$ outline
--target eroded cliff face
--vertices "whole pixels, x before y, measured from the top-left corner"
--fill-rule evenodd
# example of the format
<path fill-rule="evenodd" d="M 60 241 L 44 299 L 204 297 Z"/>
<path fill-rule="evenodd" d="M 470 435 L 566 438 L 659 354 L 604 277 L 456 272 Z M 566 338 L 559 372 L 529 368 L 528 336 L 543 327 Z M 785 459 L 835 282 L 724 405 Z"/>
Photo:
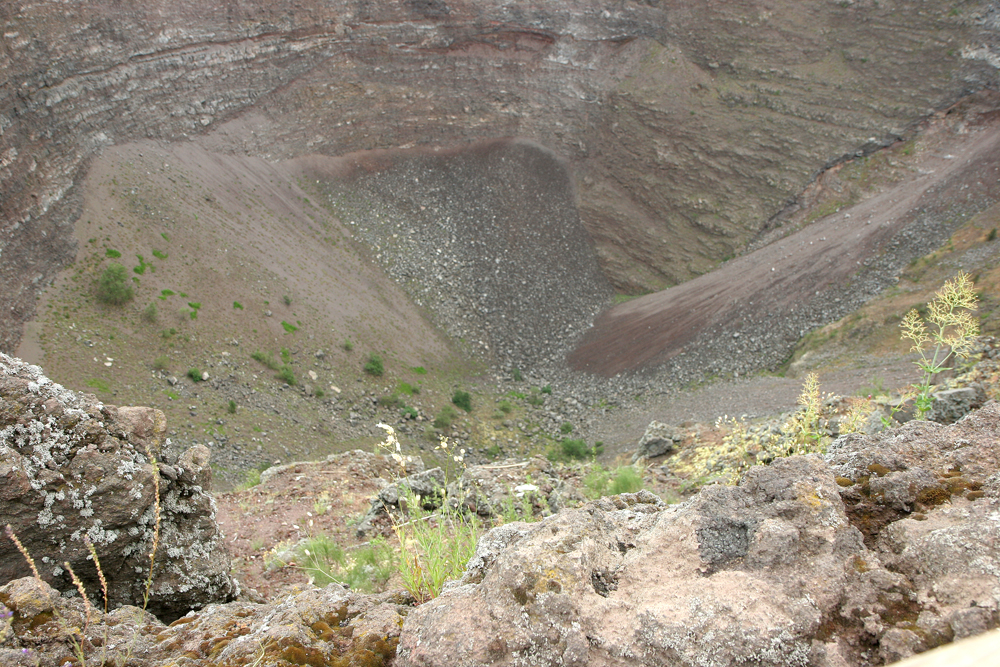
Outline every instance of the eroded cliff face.
<path fill-rule="evenodd" d="M 510 2 L 385 1 L 147 2 L 79 1 L 9 2 L 0 7 L 0 309 L 0 349 L 13 350 L 38 291 L 73 254 L 70 226 L 78 206 L 75 186 L 89 157 L 108 145 L 148 137 L 166 140 L 194 139 L 213 149 L 278 158 L 417 145 L 444 146 L 513 135 L 531 139 L 569 160 L 578 184 L 579 210 L 607 277 L 620 289 L 633 292 L 663 288 L 704 272 L 746 242 L 797 196 L 818 170 L 842 157 L 890 143 L 917 120 L 974 90 L 998 85 L 1000 13 L 995 2 L 942 3 L 760 0 L 741 2 L 597 2 L 593 0 Z"/>

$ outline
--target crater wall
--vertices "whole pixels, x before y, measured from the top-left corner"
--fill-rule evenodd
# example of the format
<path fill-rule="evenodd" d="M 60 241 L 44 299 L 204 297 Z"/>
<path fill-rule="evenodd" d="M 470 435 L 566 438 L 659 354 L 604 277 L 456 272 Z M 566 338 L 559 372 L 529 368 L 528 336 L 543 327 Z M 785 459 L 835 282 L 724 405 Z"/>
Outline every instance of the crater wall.
<path fill-rule="evenodd" d="M 111 0 L 23 1 L 0 5 L 0 338 L 0 349 L 12 351 L 33 311 L 36 292 L 73 256 L 69 225 L 78 210 L 76 190 L 88 158 L 106 146 L 140 138 L 196 140 L 211 148 L 271 158 L 414 146 L 447 146 L 496 137 L 523 136 L 567 158 L 578 183 L 580 220 L 593 240 L 602 271 L 618 289 L 633 293 L 663 288 L 703 273 L 747 241 L 793 200 L 819 169 L 847 155 L 881 146 L 906 133 L 913 123 L 964 94 L 998 84 L 998 3 L 857 2 L 764 0 L 738 2 L 620 1 L 457 2 L 276 0 L 217 3 L 160 0 L 124 6 Z"/>

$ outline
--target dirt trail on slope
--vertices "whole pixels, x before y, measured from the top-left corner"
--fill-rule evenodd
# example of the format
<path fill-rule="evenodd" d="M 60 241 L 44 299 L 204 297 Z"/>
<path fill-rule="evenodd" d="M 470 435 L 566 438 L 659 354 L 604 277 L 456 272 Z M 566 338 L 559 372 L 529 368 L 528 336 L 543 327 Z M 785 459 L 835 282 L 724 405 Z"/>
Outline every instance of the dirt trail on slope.
<path fill-rule="evenodd" d="M 963 123 L 928 139 L 929 145 L 903 182 L 858 204 L 828 216 L 778 241 L 731 261 L 711 273 L 669 289 L 621 304 L 603 313 L 567 359 L 573 369 L 608 377 L 627 372 L 663 368 L 673 360 L 675 366 L 685 356 L 706 375 L 728 370 L 716 360 L 727 353 L 748 359 L 735 369 L 759 370 L 785 358 L 796 340 L 807 331 L 850 312 L 856 305 L 843 312 L 848 299 L 866 300 L 890 283 L 899 268 L 913 256 L 911 249 L 926 252 L 948 235 L 976 205 L 1000 198 L 1000 124 L 994 113 L 971 125 Z M 922 236 L 909 246 L 899 241 L 907 236 Z"/>

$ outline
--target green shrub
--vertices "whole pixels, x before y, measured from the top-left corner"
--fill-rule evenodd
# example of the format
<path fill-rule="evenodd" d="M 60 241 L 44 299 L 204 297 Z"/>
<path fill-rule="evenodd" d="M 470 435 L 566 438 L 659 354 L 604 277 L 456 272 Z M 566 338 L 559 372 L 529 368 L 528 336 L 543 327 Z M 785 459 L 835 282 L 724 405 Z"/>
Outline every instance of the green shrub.
<path fill-rule="evenodd" d="M 227 408 L 227 412 L 230 414 L 235 414 L 237 410 L 237 405 L 235 401 L 231 399 L 228 403 Z"/>
<path fill-rule="evenodd" d="M 379 355 L 372 353 L 363 368 L 364 372 L 375 377 L 379 377 L 383 375 L 384 371 L 384 366 L 382 358 Z"/>
<path fill-rule="evenodd" d="M 152 323 L 156 323 L 158 315 L 158 310 L 155 302 L 150 302 L 147 306 L 142 313 L 142 319 L 147 322 Z"/>
<path fill-rule="evenodd" d="M 347 352 L 351 352 L 353 349 L 353 343 L 348 339 L 342 344 L 342 348 Z"/>
<path fill-rule="evenodd" d="M 197 367 L 193 367 L 188 369 L 187 373 L 186 373 L 189 378 L 195 382 L 199 382 L 202 381 L 202 373 Z"/>
<path fill-rule="evenodd" d="M 244 309 L 243 305 L 239 302 L 234 300 L 233 304 L 233 308 L 235 309 L 242 310 Z"/>
<path fill-rule="evenodd" d="M 166 370 L 169 366 L 169 359 L 165 354 L 156 358 L 153 362 L 153 369 L 160 371 Z"/>
<path fill-rule="evenodd" d="M 423 367 L 422 366 L 418 366 L 416 367 L 411 367 L 411 371 L 418 375 L 425 375 L 427 374 L 427 370 Z"/>
<path fill-rule="evenodd" d="M 296 379 L 293 371 L 289 365 L 285 364 L 278 371 L 277 378 L 291 386 L 296 386 Z"/>
<path fill-rule="evenodd" d="M 168 258 L 168 254 L 158 250 L 154 249 L 152 252 L 153 255 L 159 259 L 164 260 Z"/>
<path fill-rule="evenodd" d="M 590 499 L 597 499 L 606 495 L 611 476 L 610 472 L 600 465 L 596 465 L 583 477 L 584 495 Z"/>
<path fill-rule="evenodd" d="M 564 438 L 555 446 L 549 448 L 546 453 L 547 458 L 552 461 L 564 461 L 585 460 L 591 458 L 594 454 L 593 450 L 589 447 L 583 439 L 576 439 Z"/>
<path fill-rule="evenodd" d="M 610 491 L 612 495 L 624 493 L 635 493 L 643 488 L 643 482 L 642 477 L 634 467 L 630 466 L 622 466 L 616 470 L 611 480 L 610 487 Z"/>
<path fill-rule="evenodd" d="M 323 398 L 325 395 L 325 393 L 323 389 L 316 389 L 314 392 L 314 396 L 319 399 Z"/>
<path fill-rule="evenodd" d="M 521 371 L 517 368 L 512 369 L 512 376 L 514 381 L 519 382 L 523 381 L 523 377 Z"/>
<path fill-rule="evenodd" d="M 563 422 L 560 426 L 560 432 L 565 435 L 566 435 L 572 432 L 574 428 L 572 423 L 568 422 Z"/>
<path fill-rule="evenodd" d="M 283 297 L 283 301 L 286 306 L 290 306 L 292 302 L 292 298 L 288 295 L 284 295 Z"/>
<path fill-rule="evenodd" d="M 163 298 L 171 296 L 175 294 L 176 293 L 169 289 L 164 289 L 160 291 Z"/>
<path fill-rule="evenodd" d="M 458 390 L 453 394 L 452 401 L 453 404 L 468 413 L 472 411 L 472 398 L 469 392 Z"/>
<path fill-rule="evenodd" d="M 449 428 L 452 424 L 453 420 L 457 417 L 457 413 L 454 408 L 449 405 L 443 407 L 435 418 L 433 425 L 437 428 L 442 428 L 440 429 Z"/>
<path fill-rule="evenodd" d="M 268 368 L 272 370 L 277 370 L 280 366 L 276 360 L 270 354 L 266 354 L 260 351 L 256 351 L 250 355 L 253 359 L 261 363 Z"/>
<path fill-rule="evenodd" d="M 201 302 L 188 302 L 188 304 L 187 304 L 191 309 L 195 310 L 199 310 L 202 306 Z"/>
<path fill-rule="evenodd" d="M 285 321 L 282 321 L 281 324 L 286 333 L 293 333 L 298 331 L 298 327 L 289 323 Z"/>
<path fill-rule="evenodd" d="M 138 266 L 133 267 L 133 271 L 138 275 L 142 275 L 145 273 L 146 269 L 150 265 L 145 261 L 143 256 L 137 254 L 136 256 L 140 262 Z"/>
<path fill-rule="evenodd" d="M 498 409 L 506 415 L 510 413 L 513 409 L 511 403 L 506 400 L 502 400 L 498 405 Z"/>
<path fill-rule="evenodd" d="M 401 408 L 406 404 L 398 394 L 391 394 L 393 395 L 382 396 L 378 398 L 378 403 L 384 407 L 391 408 Z"/>
<path fill-rule="evenodd" d="M 530 396 L 527 397 L 527 401 L 530 405 L 535 406 L 540 406 L 544 404 L 545 400 L 540 394 L 536 392 L 532 392 Z"/>
<path fill-rule="evenodd" d="M 106 257 L 114 259 L 117 259 L 121 257 L 121 252 L 113 249 L 108 248 L 106 251 Z"/>
<path fill-rule="evenodd" d="M 112 305 L 121 305 L 131 300 L 134 296 L 133 288 L 128 283 L 126 270 L 124 266 L 113 262 L 104 271 L 99 281 L 97 292 L 98 301 Z"/>
<path fill-rule="evenodd" d="M 992 241 L 996 239 L 997 237 L 997 228 L 993 228 L 988 234 L 986 240 L 988 241 Z"/>
<path fill-rule="evenodd" d="M 291 351 L 287 348 L 283 347 L 280 351 L 281 357 L 284 363 L 289 364 L 291 361 Z"/>
<path fill-rule="evenodd" d="M 540 388 L 540 393 L 552 395 L 552 390 L 551 385 L 544 385 L 546 386 Z"/>
<path fill-rule="evenodd" d="M 420 415 L 416 408 L 409 406 L 404 404 L 401 411 L 402 417 L 414 420 Z"/>

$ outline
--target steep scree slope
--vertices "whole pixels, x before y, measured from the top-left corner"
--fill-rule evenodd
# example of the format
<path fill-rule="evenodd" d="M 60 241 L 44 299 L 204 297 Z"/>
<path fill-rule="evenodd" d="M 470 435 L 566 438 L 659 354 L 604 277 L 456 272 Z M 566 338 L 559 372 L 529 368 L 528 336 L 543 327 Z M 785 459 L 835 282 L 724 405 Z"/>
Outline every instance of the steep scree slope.
<path fill-rule="evenodd" d="M 890 3 L 774 0 L 770 2 L 598 2 L 591 0 L 516 2 L 321 2 L 317 0 L 231 3 L 151 2 L 125 7 L 113 1 L 71 2 L 21 0 L 0 5 L 0 284 L 0 349 L 13 350 L 39 290 L 72 255 L 70 227 L 79 205 L 76 187 L 87 159 L 106 146 L 141 138 L 178 139 L 213 131 L 211 147 L 268 157 L 292 157 L 315 151 L 328 155 L 415 144 L 444 145 L 504 136 L 525 136 L 567 157 L 581 180 L 580 211 L 606 274 L 617 287 L 632 291 L 658 289 L 702 273 L 742 244 L 831 161 L 888 143 L 929 112 L 997 81 L 997 6 L 983 0 L 951 6 L 912 0 Z"/>

